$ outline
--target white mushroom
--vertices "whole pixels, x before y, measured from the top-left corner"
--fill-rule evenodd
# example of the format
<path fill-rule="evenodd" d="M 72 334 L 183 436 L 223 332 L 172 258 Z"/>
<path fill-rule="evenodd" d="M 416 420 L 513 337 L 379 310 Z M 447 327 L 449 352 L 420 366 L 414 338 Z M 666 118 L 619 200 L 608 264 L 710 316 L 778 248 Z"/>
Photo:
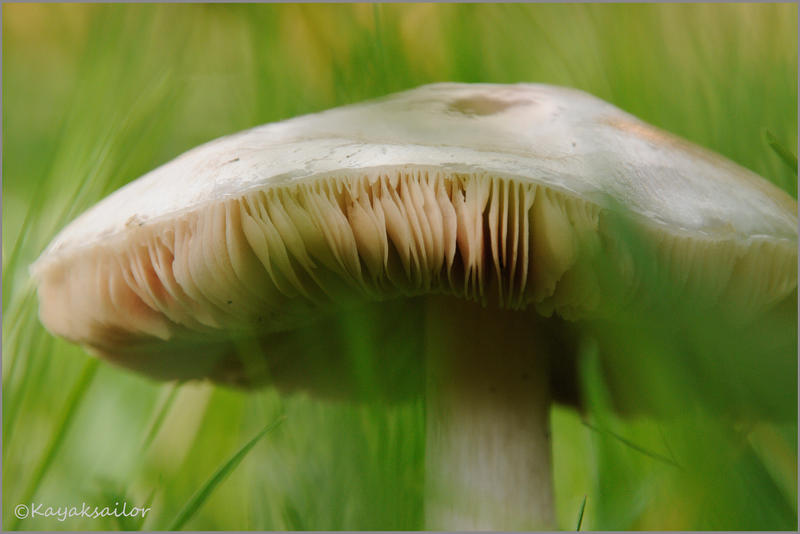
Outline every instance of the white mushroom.
<path fill-rule="evenodd" d="M 593 96 L 570 89 L 541 85 L 446 84 L 425 86 L 381 99 L 254 128 L 198 147 L 119 190 L 76 219 L 57 236 L 32 269 L 38 281 L 41 320 L 52 331 L 116 362 L 160 378 L 208 377 L 222 382 L 255 383 L 310 373 L 291 333 L 307 333 L 332 313 L 368 306 L 370 320 L 380 324 L 382 305 L 396 310 L 412 300 L 424 316 L 427 383 L 426 519 L 429 529 L 530 529 L 554 527 L 548 411 L 551 403 L 547 363 L 557 356 L 544 340 L 551 334 L 542 315 L 556 314 L 569 319 L 600 316 L 610 307 L 631 306 L 638 291 L 636 275 L 622 293 L 606 286 L 591 270 L 599 258 L 611 258 L 622 274 L 632 274 L 623 240 L 604 224 L 605 215 L 619 209 L 652 240 L 666 276 L 703 297 L 753 316 L 789 295 L 797 285 L 797 218 L 795 201 L 761 178 L 723 158 L 652 127 Z M 264 355 L 243 363 L 233 356 L 237 339 L 256 339 Z M 336 353 L 340 344 L 318 332 L 312 336 Z"/>

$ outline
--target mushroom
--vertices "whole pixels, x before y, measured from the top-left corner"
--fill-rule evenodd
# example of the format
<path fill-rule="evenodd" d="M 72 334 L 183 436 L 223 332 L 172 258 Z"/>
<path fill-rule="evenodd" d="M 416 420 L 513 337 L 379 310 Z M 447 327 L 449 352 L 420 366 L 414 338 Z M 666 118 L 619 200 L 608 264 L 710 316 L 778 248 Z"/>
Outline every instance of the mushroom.
<path fill-rule="evenodd" d="M 400 396 L 413 387 L 413 367 L 424 366 L 427 424 L 426 469 L 426 520 L 428 529 L 530 529 L 554 527 L 549 412 L 553 396 L 552 367 L 574 356 L 574 342 L 561 321 L 613 316 L 613 309 L 642 306 L 643 288 L 625 241 L 608 220 L 621 213 L 652 245 L 664 275 L 703 302 L 737 310 L 742 322 L 779 303 L 797 288 L 797 203 L 767 181 L 723 158 L 648 125 L 600 99 L 574 89 L 532 84 L 502 85 L 445 83 L 425 86 L 379 99 L 254 128 L 201 145 L 124 187 L 81 215 L 57 236 L 31 269 L 38 283 L 41 319 L 48 329 L 116 363 L 161 379 L 209 378 L 222 383 L 245 385 L 273 384 L 336 396 L 365 391 L 347 370 L 347 338 L 336 325 L 345 314 L 358 314 L 386 348 L 372 360 L 389 370 L 375 389 Z M 613 265 L 625 287 L 614 287 L 595 269 L 602 261 Z"/>

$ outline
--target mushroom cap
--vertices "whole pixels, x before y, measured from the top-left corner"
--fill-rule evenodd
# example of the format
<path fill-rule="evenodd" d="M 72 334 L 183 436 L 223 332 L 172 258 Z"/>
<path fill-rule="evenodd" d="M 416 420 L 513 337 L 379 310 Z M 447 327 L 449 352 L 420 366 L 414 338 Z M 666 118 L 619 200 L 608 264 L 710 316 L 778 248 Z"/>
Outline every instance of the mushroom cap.
<path fill-rule="evenodd" d="M 348 343 L 337 331 L 335 315 L 341 309 L 363 310 L 371 326 L 390 337 L 401 317 L 411 324 L 409 302 L 430 293 L 446 293 L 499 306 L 576 319 L 601 315 L 616 307 L 640 304 L 642 289 L 626 241 L 607 220 L 608 213 L 623 213 L 652 245 L 666 279 L 707 303 L 725 303 L 752 317 L 789 295 L 797 284 L 797 204 L 791 197 L 760 177 L 722 157 L 655 128 L 597 98 L 577 90 L 538 84 L 497 85 L 444 83 L 425 86 L 374 100 L 253 128 L 195 148 L 115 192 L 73 221 L 57 236 L 31 269 L 38 282 L 41 320 L 52 331 L 117 362 L 160 378 L 208 378 L 233 383 L 273 381 L 305 373 L 296 335 L 308 342 L 310 332 L 333 353 Z M 610 259 L 626 286 L 613 291 L 595 272 L 596 263 Z M 232 354 L 255 343 L 266 357 L 244 363 Z M 394 356 L 397 373 L 416 348 L 407 344 Z"/>

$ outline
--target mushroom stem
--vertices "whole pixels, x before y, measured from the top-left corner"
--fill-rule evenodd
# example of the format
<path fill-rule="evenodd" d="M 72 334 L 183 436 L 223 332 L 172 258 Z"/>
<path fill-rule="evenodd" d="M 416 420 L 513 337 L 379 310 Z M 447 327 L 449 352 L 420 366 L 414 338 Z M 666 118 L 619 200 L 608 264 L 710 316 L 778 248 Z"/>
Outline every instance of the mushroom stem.
<path fill-rule="evenodd" d="M 438 530 L 534 530 L 555 528 L 554 516 L 549 419 L 550 398 L 546 354 L 537 348 L 530 314 L 482 307 L 478 304 L 445 297 L 434 297 L 428 301 L 426 324 L 427 389 L 426 486 L 426 528 Z"/>

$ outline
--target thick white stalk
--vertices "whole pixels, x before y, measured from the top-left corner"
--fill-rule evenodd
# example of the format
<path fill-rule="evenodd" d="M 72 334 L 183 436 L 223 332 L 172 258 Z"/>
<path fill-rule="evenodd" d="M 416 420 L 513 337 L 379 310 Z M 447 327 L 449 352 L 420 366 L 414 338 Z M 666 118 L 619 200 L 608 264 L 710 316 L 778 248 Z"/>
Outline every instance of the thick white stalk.
<path fill-rule="evenodd" d="M 534 530 L 555 528 L 554 516 L 549 419 L 550 398 L 546 355 L 537 350 L 535 327 L 530 314 L 486 308 L 474 303 L 448 298 L 432 298 L 428 304 L 426 342 L 427 361 L 426 528 L 436 530 Z"/>

